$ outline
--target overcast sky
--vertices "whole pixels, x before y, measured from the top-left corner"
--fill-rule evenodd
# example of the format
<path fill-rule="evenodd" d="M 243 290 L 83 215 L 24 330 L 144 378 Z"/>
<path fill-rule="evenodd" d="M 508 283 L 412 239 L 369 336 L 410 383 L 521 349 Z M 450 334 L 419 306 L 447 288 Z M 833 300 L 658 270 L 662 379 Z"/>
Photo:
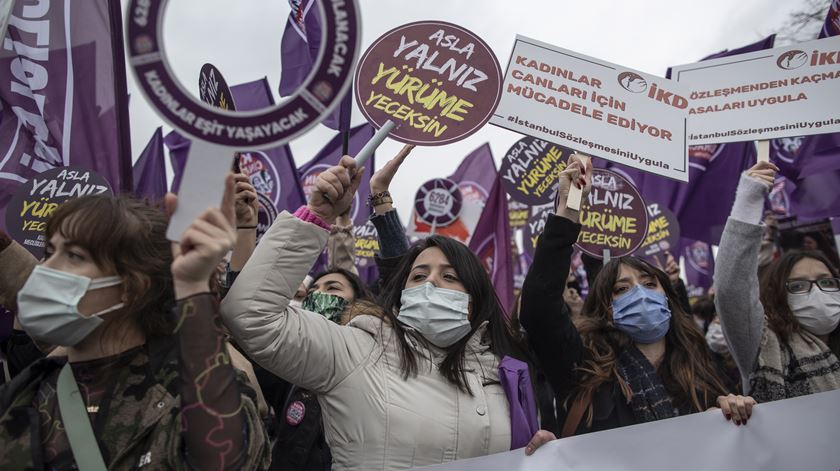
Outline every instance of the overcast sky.
<path fill-rule="evenodd" d="M 681 0 L 591 0 L 585 1 L 549 0 L 361 0 L 363 50 L 382 34 L 398 25 L 420 20 L 440 20 L 462 25 L 484 39 L 494 51 L 504 71 L 516 33 L 649 73 L 663 75 L 668 66 L 693 62 L 708 54 L 744 45 L 772 33 L 803 0 L 706 0 L 702 2 Z M 166 48 L 169 60 L 182 83 L 196 94 L 199 70 L 206 61 L 215 64 L 231 85 L 268 77 L 278 101 L 277 90 L 280 73 L 280 41 L 290 8 L 286 0 L 170 0 L 165 22 Z M 468 139 L 446 146 L 415 149 L 391 187 L 404 221 L 418 186 L 428 179 L 450 175 L 465 155 L 485 142 L 490 142 L 497 163 L 520 135 L 488 124 Z M 137 158 L 156 128 L 163 123 L 148 105 L 129 74 L 131 133 L 133 156 Z M 309 160 L 336 132 L 320 125 L 290 144 L 298 166 Z M 403 146 L 398 142 L 386 140 L 377 153 L 377 167 L 381 166 Z M 362 115 L 354 109 L 352 125 L 363 123 Z"/>

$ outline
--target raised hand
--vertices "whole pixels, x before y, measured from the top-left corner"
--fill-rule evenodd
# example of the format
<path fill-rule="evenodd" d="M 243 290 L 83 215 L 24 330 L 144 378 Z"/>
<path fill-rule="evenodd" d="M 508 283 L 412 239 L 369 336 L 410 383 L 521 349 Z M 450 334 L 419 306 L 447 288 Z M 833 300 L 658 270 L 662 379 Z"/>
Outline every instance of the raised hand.
<path fill-rule="evenodd" d="M 171 269 L 177 299 L 181 299 L 197 294 L 209 291 L 209 280 L 221 260 L 231 250 L 236 239 L 235 220 L 236 222 L 234 188 L 234 177 L 232 173 L 226 177 L 223 200 L 220 208 L 209 208 L 196 218 L 184 233 L 179 243 L 173 243 L 173 260 Z M 169 193 L 166 197 L 167 210 L 172 214 L 177 203 L 177 197 Z"/>
<path fill-rule="evenodd" d="M 246 175 L 240 173 L 235 175 L 235 201 L 236 227 L 252 227 L 257 225 L 258 219 L 258 211 L 259 205 L 256 191 L 249 179 Z"/>
<path fill-rule="evenodd" d="M 578 222 L 578 212 L 567 208 L 566 204 L 571 186 L 574 185 L 583 190 L 582 198 L 586 199 L 591 189 L 592 167 L 590 159 L 585 166 L 581 158 L 578 154 L 573 154 L 569 159 L 567 167 L 560 173 L 557 194 L 555 200 L 555 214 L 565 217 L 575 222 Z"/>
<path fill-rule="evenodd" d="M 747 171 L 748 176 L 761 181 L 766 184 L 771 189 L 774 183 L 776 174 L 779 170 L 779 169 L 776 165 L 766 161 L 760 161 Z"/>
<path fill-rule="evenodd" d="M 395 157 L 390 160 L 378 171 L 373 175 L 370 181 L 370 188 L 372 194 L 388 191 L 391 183 L 395 175 L 404 161 L 414 148 L 415 146 L 410 144 L 406 144 Z"/>
<path fill-rule="evenodd" d="M 361 179 L 364 172 L 364 167 L 357 169 L 355 160 L 349 156 L 344 156 L 337 166 L 332 167 L 319 175 L 315 183 L 315 189 L 312 193 L 308 205 L 309 211 L 315 214 L 328 224 L 334 224 L 337 217 L 349 209 L 360 184 Z"/>

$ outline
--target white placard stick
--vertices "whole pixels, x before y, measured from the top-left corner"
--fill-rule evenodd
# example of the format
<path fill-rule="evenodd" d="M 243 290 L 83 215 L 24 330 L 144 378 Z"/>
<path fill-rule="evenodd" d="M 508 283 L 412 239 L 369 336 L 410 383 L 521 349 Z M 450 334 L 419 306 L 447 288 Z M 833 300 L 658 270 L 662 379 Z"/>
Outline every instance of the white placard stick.
<path fill-rule="evenodd" d="M 388 135 L 396 126 L 394 122 L 388 119 L 383 125 L 365 145 L 355 157 L 357 168 L 362 167 L 368 159 L 372 156 L 375 151 L 382 143 Z"/>
<path fill-rule="evenodd" d="M 576 186 L 576 182 L 572 182 L 567 199 L 566 207 L 579 212 L 580 209 L 583 191 L 583 188 L 579 188 Z M 591 158 L 583 154 L 575 153 L 572 157 L 577 156 L 580 160 L 585 170 L 589 165 Z"/>
<path fill-rule="evenodd" d="M 167 232 L 167 238 L 172 241 L 179 241 L 187 227 L 203 212 L 209 207 L 219 207 L 223 198 L 225 177 L 231 168 L 231 157 L 236 153 L 234 149 L 199 140 L 193 140 L 190 148 L 179 191 L 177 208 L 170 220 Z"/>
<path fill-rule="evenodd" d="M 769 140 L 758 140 L 760 141 L 755 141 L 756 145 L 757 153 L 757 162 L 769 162 L 769 144 L 770 146 Z"/>
<path fill-rule="evenodd" d="M 603 265 L 607 265 L 611 260 L 611 254 L 610 249 L 603 249 Z"/>

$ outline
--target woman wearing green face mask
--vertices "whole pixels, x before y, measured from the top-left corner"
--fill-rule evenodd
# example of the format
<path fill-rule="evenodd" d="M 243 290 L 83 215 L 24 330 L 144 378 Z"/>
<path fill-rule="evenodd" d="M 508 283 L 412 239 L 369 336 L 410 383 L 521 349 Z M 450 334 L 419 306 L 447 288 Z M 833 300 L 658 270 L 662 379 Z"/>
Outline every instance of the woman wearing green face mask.
<path fill-rule="evenodd" d="M 352 318 L 352 314 L 365 306 L 370 307 L 375 301 L 373 296 L 360 278 L 348 270 L 341 268 L 330 268 L 314 277 L 313 281 L 306 296 L 300 304 L 303 309 L 318 313 L 341 325 L 347 324 Z M 363 306 L 354 306 L 355 302 Z"/>

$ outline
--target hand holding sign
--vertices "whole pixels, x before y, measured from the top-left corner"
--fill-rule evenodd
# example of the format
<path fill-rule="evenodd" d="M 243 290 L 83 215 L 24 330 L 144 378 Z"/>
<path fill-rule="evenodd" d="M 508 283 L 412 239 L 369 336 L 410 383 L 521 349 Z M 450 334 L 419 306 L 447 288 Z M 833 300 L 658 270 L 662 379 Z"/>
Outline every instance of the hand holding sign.
<path fill-rule="evenodd" d="M 357 169 L 355 160 L 349 156 L 344 156 L 337 166 L 332 167 L 319 175 L 315 183 L 315 191 L 312 192 L 308 206 L 309 210 L 328 224 L 334 224 L 337 217 L 348 209 L 352 203 L 355 194 L 358 189 L 364 171 L 364 167 Z"/>
<path fill-rule="evenodd" d="M 173 259 L 171 270 L 177 299 L 182 299 L 200 293 L 207 292 L 210 278 L 222 258 L 231 250 L 236 239 L 235 223 L 236 215 L 234 197 L 234 176 L 230 174 L 226 177 L 224 195 L 220 208 L 209 208 L 193 221 L 183 234 L 179 243 L 172 243 Z M 166 207 L 170 214 L 174 212 L 178 201 L 176 196 L 170 193 L 166 197 Z"/>
<path fill-rule="evenodd" d="M 236 222 L 237 228 L 251 228 L 256 229 L 258 218 L 259 205 L 256 191 L 248 177 L 242 173 L 235 175 L 235 200 Z"/>
<path fill-rule="evenodd" d="M 567 218 L 575 222 L 578 222 L 578 211 L 567 207 L 567 201 L 572 185 L 582 190 L 582 198 L 586 198 L 591 189 L 592 167 L 591 161 L 584 163 L 584 160 L 580 154 L 574 154 L 570 158 L 566 168 L 560 175 L 559 184 L 555 201 L 555 213 L 560 216 Z"/>
<path fill-rule="evenodd" d="M 775 176 L 779 169 L 776 165 L 767 161 L 760 161 L 746 172 L 748 176 L 759 180 L 766 184 L 770 190 L 772 188 L 775 180 Z"/>

